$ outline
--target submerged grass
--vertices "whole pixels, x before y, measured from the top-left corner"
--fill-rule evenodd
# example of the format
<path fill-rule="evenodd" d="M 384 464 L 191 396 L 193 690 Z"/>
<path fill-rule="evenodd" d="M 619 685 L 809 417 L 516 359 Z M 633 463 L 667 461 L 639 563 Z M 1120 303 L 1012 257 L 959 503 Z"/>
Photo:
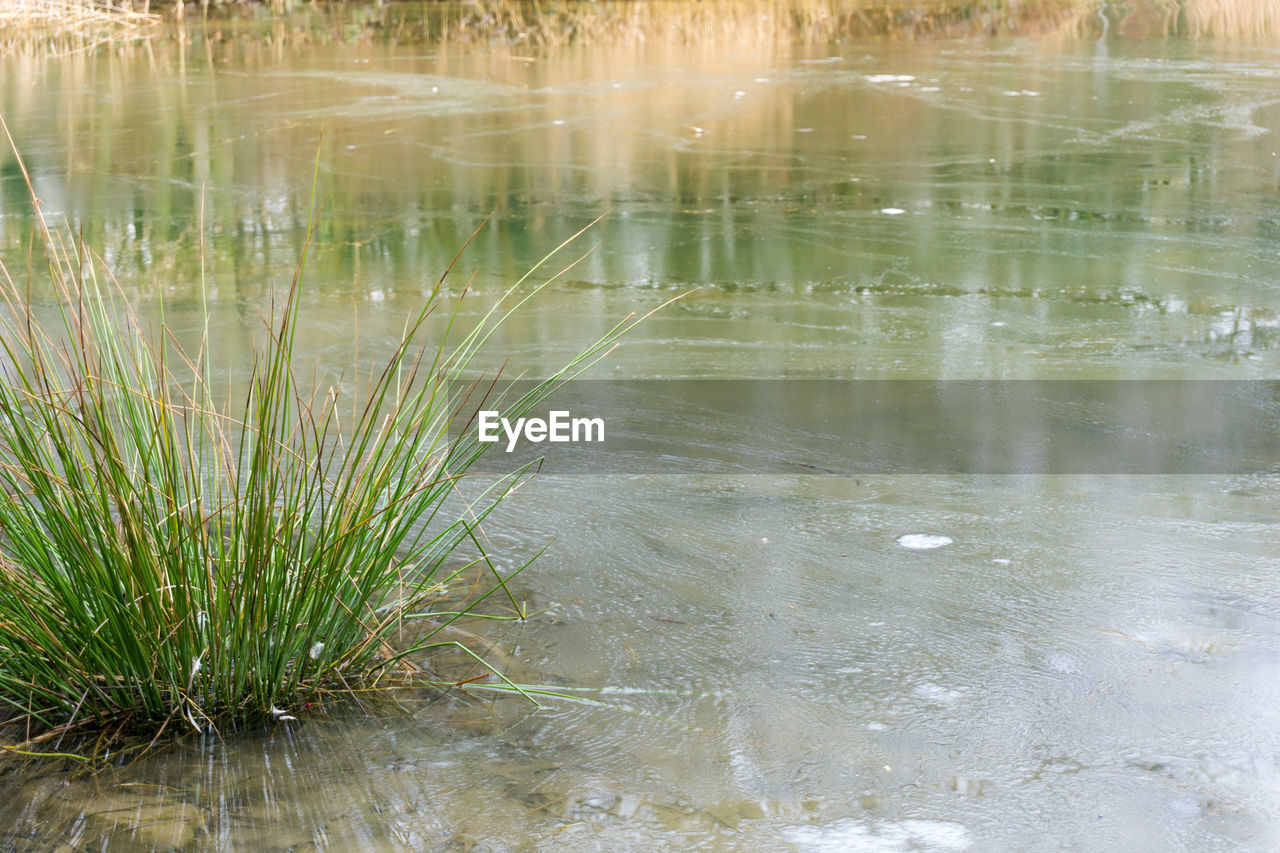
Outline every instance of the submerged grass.
<path fill-rule="evenodd" d="M 237 405 L 215 405 L 208 348 L 185 351 L 164 326 L 152 337 L 124 303 L 113 281 L 81 245 L 70 247 L 46 223 L 37 203 L 35 217 L 58 302 L 52 322 L 42 322 L 7 270 L 0 281 L 7 311 L 0 323 L 0 699 L 23 734 L 7 749 L 26 751 L 74 729 L 162 730 L 174 721 L 202 730 L 225 718 L 259 714 L 280 717 L 324 691 L 431 682 L 430 674 L 409 661 L 450 643 L 440 631 L 495 592 L 509 595 L 508 579 L 487 556 L 478 528 L 524 472 L 496 479 L 469 501 L 460 499 L 459 483 L 484 452 L 471 430 L 448 430 L 459 396 L 469 390 L 462 373 L 498 327 L 541 286 L 520 281 L 469 330 L 458 331 L 438 285 L 370 384 L 350 400 L 341 389 L 300 382 L 293 361 L 305 251 L 288 292 L 264 316 L 264 342 L 254 355 L 247 390 Z M 528 395 L 492 405 L 513 418 L 540 402 L 560 382 L 604 353 L 637 319 L 629 316 Z M 487 574 L 485 589 L 462 606 L 440 603 L 443 592 L 471 566 Z M 448 331 L 439 340 L 425 341 L 424 321 L 438 310 Z"/>

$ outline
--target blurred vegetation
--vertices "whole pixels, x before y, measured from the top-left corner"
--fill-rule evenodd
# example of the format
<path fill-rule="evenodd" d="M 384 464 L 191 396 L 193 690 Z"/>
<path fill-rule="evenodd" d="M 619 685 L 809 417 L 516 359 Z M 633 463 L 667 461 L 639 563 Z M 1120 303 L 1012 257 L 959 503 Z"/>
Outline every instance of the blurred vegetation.
<path fill-rule="evenodd" d="M 832 41 L 869 36 L 908 39 L 1059 33 L 1092 39 L 1107 34 L 1135 37 L 1170 35 L 1230 37 L 1272 37 L 1280 33 L 1280 0 L 1026 0 L 925 0 L 921 2 L 850 0 L 563 0 L 524 3 L 517 0 L 472 0 L 468 2 L 301 2 L 297 0 L 197 0 L 185 3 L 166 0 L 0 0 L 0 51 L 37 47 L 70 50 L 164 38 L 190 41 L 211 25 L 220 38 L 229 31 L 275 41 L 380 40 L 414 44 L 444 41 L 499 41 L 551 46 L 590 41 L 672 40 L 686 42 L 753 39 Z"/>

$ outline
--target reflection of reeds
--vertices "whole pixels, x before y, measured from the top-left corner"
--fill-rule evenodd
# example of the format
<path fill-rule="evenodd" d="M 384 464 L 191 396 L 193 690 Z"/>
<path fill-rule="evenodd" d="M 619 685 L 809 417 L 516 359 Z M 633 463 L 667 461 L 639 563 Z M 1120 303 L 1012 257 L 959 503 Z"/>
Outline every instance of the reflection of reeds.
<path fill-rule="evenodd" d="M 1124 0 L 1120 2 L 1106 3 L 1078 19 L 1073 35 L 1086 38 L 1097 38 L 1108 32 L 1123 38 L 1145 38 L 1171 36 L 1187 36 L 1195 38 L 1259 38 L 1280 36 L 1280 0 Z"/>

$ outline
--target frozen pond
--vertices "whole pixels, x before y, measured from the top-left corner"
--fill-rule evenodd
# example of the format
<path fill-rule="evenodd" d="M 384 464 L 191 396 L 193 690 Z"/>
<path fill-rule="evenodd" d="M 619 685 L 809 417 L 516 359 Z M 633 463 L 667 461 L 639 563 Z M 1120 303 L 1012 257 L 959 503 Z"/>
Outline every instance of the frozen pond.
<path fill-rule="evenodd" d="M 305 291 L 307 348 L 329 366 L 350 365 L 357 316 L 362 353 L 385 345 L 481 219 L 495 214 L 460 266 L 475 274 L 475 309 L 581 226 L 609 211 L 585 239 L 596 248 L 507 330 L 497 348 L 523 370 L 544 371 L 628 313 L 698 288 L 639 328 L 600 369 L 613 379 L 1268 379 L 1280 376 L 1280 44 L 1205 39 L 1123 37 L 1070 36 L 803 44 L 756 42 L 540 47 L 332 40 L 289 49 L 237 39 L 79 57 L 0 59 L 0 105 L 30 164 L 47 211 L 67 215 L 145 306 L 164 296 L 169 320 L 197 328 L 201 231 L 207 243 L 216 345 L 233 370 L 271 284 L 286 285 L 303 236 L 318 138 L 324 207 Z M 468 626 L 497 642 L 515 676 L 603 703 L 405 702 L 406 714 L 334 713 L 178 747 L 88 780 L 15 773 L 0 809 L 0 846 L 6 849 L 377 850 L 1223 851 L 1280 849 L 1280 482 L 1272 473 L 1106 476 L 1083 470 L 1054 476 L 896 473 L 542 472 L 490 524 L 489 537 L 510 568 L 552 543 L 520 582 L 534 616 L 524 625 Z M 0 157 L 0 251 L 11 266 L 27 244 L 25 190 L 9 160 Z"/>

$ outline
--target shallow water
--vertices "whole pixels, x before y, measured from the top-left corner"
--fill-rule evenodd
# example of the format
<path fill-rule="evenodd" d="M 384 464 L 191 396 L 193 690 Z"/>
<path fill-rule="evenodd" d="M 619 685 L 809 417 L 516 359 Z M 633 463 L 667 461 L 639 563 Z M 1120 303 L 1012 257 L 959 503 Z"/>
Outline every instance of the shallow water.
<path fill-rule="evenodd" d="M 328 366 L 348 366 L 357 324 L 362 354 L 384 349 L 472 229 L 494 214 L 459 268 L 475 275 L 476 306 L 597 215 L 610 212 L 585 238 L 594 249 L 504 333 L 496 349 L 532 372 L 548 369 L 625 314 L 697 288 L 639 328 L 599 370 L 610 376 L 670 378 L 1275 378 L 1280 355 L 1280 45 L 1167 39 L 1086 41 L 1050 35 L 1033 39 L 847 43 L 824 46 L 639 44 L 625 48 L 327 44 L 288 50 L 235 40 L 85 58 L 2 60 L 0 98 L 45 203 L 102 248 L 128 291 L 181 327 L 198 330 L 200 234 L 207 244 L 215 349 L 234 370 L 270 286 L 286 285 L 304 233 L 318 137 L 323 211 L 305 289 L 306 346 Z M 407 696 L 404 714 L 331 713 L 211 742 L 194 741 L 90 781 L 34 773 L 0 809 L 4 847 L 398 850 L 1271 850 L 1280 845 L 1280 607 L 1274 476 L 1110 476 L 575 474 L 547 470 L 520 492 L 488 532 L 508 567 L 552 543 L 522 581 L 534 615 L 526 625 L 484 630 L 508 648 L 514 674 L 607 704 L 434 701 Z M 0 250 L 12 269 L 27 240 L 23 187 L 9 165 L 0 179 Z"/>

